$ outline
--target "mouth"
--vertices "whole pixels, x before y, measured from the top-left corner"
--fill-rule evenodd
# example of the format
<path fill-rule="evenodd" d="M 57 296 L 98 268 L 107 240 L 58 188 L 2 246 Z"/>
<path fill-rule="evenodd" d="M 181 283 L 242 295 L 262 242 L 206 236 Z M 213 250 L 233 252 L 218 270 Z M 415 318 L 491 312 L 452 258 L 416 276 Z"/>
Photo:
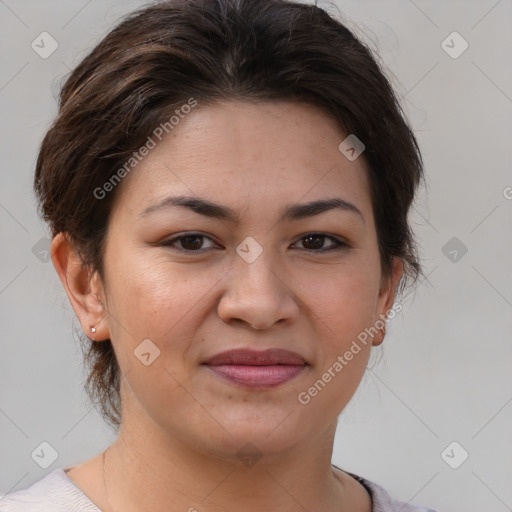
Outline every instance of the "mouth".
<path fill-rule="evenodd" d="M 238 349 L 224 352 L 214 356 L 202 364 L 217 376 L 223 379 L 244 387 L 253 388 L 270 388 L 278 386 L 295 378 L 306 370 L 309 366 L 304 359 L 297 353 L 282 349 L 270 349 L 263 351 L 257 351 L 246 349 Z"/>

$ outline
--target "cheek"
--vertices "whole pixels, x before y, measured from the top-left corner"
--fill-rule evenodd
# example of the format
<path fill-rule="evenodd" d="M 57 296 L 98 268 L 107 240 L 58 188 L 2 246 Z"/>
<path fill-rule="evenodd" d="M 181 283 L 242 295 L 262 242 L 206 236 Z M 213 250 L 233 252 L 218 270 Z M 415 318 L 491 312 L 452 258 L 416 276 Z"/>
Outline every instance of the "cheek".
<path fill-rule="evenodd" d="M 170 262 L 163 253 L 148 254 L 143 251 L 132 251 L 132 254 L 124 256 L 110 265 L 110 293 L 111 301 L 119 315 L 127 322 L 136 326 L 136 330 L 169 329 L 189 310 L 195 306 L 208 292 L 217 279 L 208 272 L 197 271 L 197 266 L 192 272 L 192 266 L 180 265 Z"/>
<path fill-rule="evenodd" d="M 333 420 L 349 402 L 360 383 L 366 369 L 372 346 L 370 336 L 364 337 L 365 329 L 373 323 L 377 290 L 373 277 L 367 273 L 356 271 L 350 272 L 346 269 L 333 274 L 327 278 L 316 276 L 316 283 L 309 283 L 307 295 L 307 305 L 311 312 L 310 317 L 315 326 L 315 333 L 318 343 L 316 351 L 317 357 L 314 370 L 307 386 L 302 389 L 298 399 L 306 410 L 311 407 L 331 415 Z"/>
<path fill-rule="evenodd" d="M 139 361 L 134 357 L 134 353 L 145 339 L 150 339 L 161 353 L 152 365 L 156 367 L 169 368 L 181 374 L 185 369 L 179 362 L 186 357 L 193 343 L 197 343 L 197 332 L 209 310 L 213 307 L 211 299 L 225 271 L 221 268 L 218 272 L 204 266 L 194 265 L 179 265 L 171 262 L 161 253 L 153 256 L 139 255 L 134 250 L 129 259 L 127 255 L 109 266 L 109 306 L 114 320 L 110 322 L 112 338 L 120 364 L 124 372 L 133 369 L 141 370 Z"/>
<path fill-rule="evenodd" d="M 334 344 L 343 344 L 373 322 L 378 295 L 378 284 L 379 276 L 375 269 L 369 261 L 360 261 L 355 258 L 341 264 L 330 267 L 320 273 L 305 272 L 296 278 L 300 280 L 303 292 L 301 298 L 313 314 L 313 320 L 317 318 L 316 322 L 326 335 L 326 339 L 333 340 Z"/>
<path fill-rule="evenodd" d="M 187 399 L 179 383 L 186 380 L 185 368 L 180 363 L 189 345 L 193 327 L 191 323 L 197 315 L 195 307 L 212 286 L 208 280 L 185 275 L 166 261 L 139 257 L 134 251 L 129 259 L 127 255 L 109 265 L 109 307 L 112 319 L 109 323 L 111 327 L 112 338 L 120 368 L 126 377 L 130 397 L 136 397 L 128 407 L 138 407 L 142 404 L 143 409 L 157 411 L 163 406 L 168 406 L 170 411 L 179 405 L 185 406 Z"/>

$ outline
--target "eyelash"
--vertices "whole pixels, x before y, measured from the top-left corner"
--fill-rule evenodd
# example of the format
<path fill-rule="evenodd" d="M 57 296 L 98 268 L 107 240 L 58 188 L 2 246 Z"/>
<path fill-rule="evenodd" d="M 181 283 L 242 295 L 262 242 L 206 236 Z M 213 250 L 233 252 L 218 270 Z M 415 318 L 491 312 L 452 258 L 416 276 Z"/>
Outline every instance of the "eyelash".
<path fill-rule="evenodd" d="M 322 237 L 326 239 L 330 239 L 336 243 L 329 248 L 316 250 L 312 249 L 299 249 L 299 250 L 308 252 L 319 253 L 325 253 L 337 250 L 349 248 L 351 247 L 349 244 L 331 235 L 319 232 L 311 232 L 303 235 L 299 240 L 300 241 L 310 236 L 315 236 Z M 192 232 L 169 239 L 163 242 L 162 245 L 169 247 L 174 250 L 187 253 L 196 253 L 201 254 L 212 248 L 197 250 L 191 250 L 180 248 L 174 245 L 177 241 L 192 237 L 199 237 L 213 241 L 210 237 L 197 232 Z"/>

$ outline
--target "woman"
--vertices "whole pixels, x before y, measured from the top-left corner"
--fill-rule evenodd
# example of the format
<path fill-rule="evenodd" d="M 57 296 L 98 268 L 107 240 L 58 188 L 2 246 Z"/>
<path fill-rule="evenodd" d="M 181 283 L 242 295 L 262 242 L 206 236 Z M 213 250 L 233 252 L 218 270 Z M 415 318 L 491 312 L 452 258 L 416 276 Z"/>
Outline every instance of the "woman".
<path fill-rule="evenodd" d="M 30 488 L 3 497 L 0 510 L 136 512 L 244 510 L 369 512 L 431 510 L 396 501 L 379 485 L 330 464 L 337 419 L 361 382 L 372 347 L 383 343 L 386 321 L 400 306 L 394 299 L 422 273 L 407 215 L 423 173 L 420 151 L 390 86 L 368 50 L 343 25 L 315 6 L 272 0 L 179 0 L 155 4 L 132 14 L 106 36 L 73 72 L 62 89 L 58 117 L 43 141 L 36 166 L 35 187 L 42 214 L 52 229 L 51 258 L 88 341 L 88 390 L 106 418 L 118 431 L 118 438 L 104 452 L 79 465 L 55 470 Z"/>

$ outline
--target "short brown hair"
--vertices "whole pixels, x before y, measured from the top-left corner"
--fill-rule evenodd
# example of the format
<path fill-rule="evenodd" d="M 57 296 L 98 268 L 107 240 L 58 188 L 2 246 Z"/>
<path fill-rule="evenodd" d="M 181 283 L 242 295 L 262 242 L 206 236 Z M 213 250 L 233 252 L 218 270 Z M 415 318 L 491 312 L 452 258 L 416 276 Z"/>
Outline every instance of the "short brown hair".
<path fill-rule="evenodd" d="M 34 185 L 42 218 L 49 223 L 53 235 L 65 232 L 84 261 L 103 278 L 103 252 L 110 212 L 117 190 L 100 199 L 94 194 L 130 157 L 146 140 L 150 133 L 191 97 L 203 105 L 231 99 L 250 101 L 290 100 L 315 105 L 336 120 L 344 133 L 356 135 L 365 145 L 364 158 L 369 170 L 372 200 L 383 276 L 390 275 L 393 257 L 402 258 L 404 273 L 398 292 L 402 292 L 409 281 L 415 282 L 422 272 L 407 215 L 423 173 L 423 165 L 419 147 L 390 84 L 367 48 L 348 28 L 317 6 L 277 0 L 176 0 L 159 2 L 135 11 L 123 19 L 83 60 L 71 73 L 61 90 L 58 115 L 42 142 L 36 165 Z M 84 354 L 90 367 L 86 388 L 90 398 L 99 408 L 103 418 L 116 428 L 120 426 L 120 372 L 110 339 L 100 343 L 82 337 Z"/>

